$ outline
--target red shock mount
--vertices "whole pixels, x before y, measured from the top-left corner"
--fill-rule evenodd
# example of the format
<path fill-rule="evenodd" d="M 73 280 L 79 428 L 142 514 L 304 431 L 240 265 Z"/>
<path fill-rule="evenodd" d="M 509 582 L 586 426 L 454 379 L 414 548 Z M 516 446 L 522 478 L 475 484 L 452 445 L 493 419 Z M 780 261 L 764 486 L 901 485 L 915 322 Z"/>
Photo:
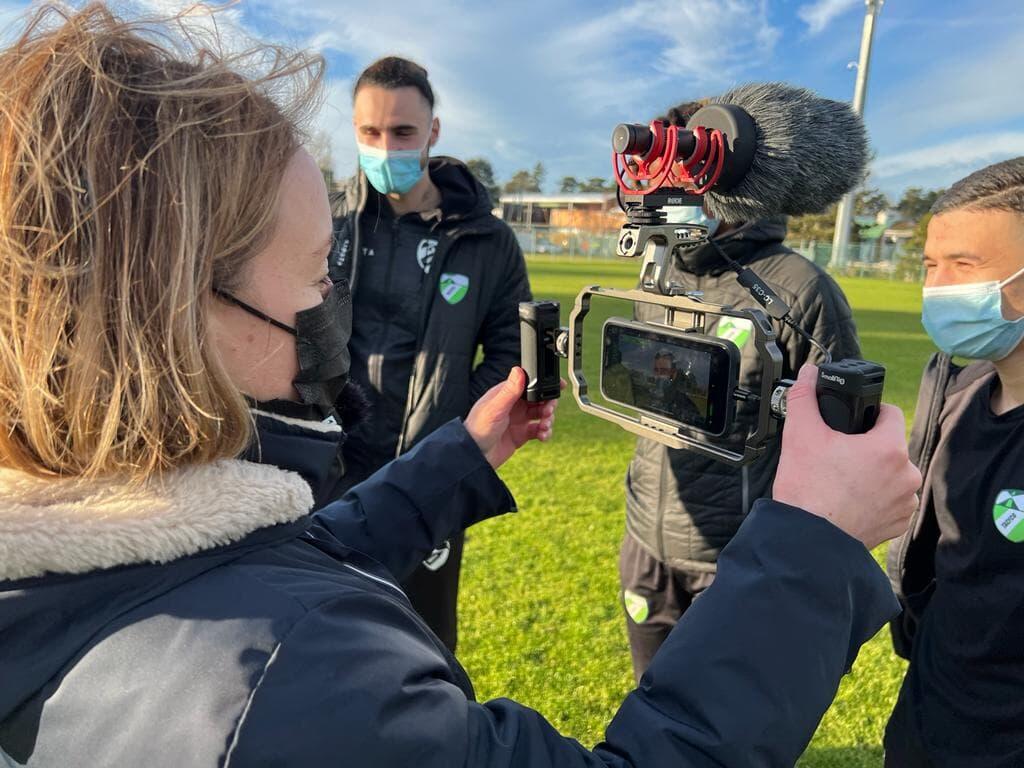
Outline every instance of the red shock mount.
<path fill-rule="evenodd" d="M 623 193 L 645 195 L 652 193 L 666 186 L 674 188 L 684 188 L 696 195 L 704 194 L 714 187 L 721 175 L 725 156 L 725 138 L 721 130 L 696 126 L 692 130 L 671 126 L 667 127 L 660 121 L 653 121 L 649 127 L 653 137 L 650 147 L 644 155 L 630 155 L 613 151 L 612 156 L 616 182 Z M 692 134 L 695 145 L 687 158 L 679 158 L 679 138 L 682 130 Z M 629 159 L 635 163 L 636 172 L 630 166 Z"/>

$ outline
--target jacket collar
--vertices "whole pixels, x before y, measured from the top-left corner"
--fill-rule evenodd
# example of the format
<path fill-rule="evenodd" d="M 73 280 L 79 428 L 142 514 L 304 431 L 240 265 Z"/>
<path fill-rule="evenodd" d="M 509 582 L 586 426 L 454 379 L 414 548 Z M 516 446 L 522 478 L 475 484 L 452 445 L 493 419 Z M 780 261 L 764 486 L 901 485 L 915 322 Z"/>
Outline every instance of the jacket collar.
<path fill-rule="evenodd" d="M 250 461 L 266 464 L 296 473 L 303 478 L 312 490 L 315 509 L 333 500 L 334 490 L 344 473 L 341 448 L 348 434 L 335 422 L 304 419 L 258 409 L 253 411 L 256 423 L 256 441 L 243 457 Z"/>
<path fill-rule="evenodd" d="M 110 480 L 44 479 L 13 470 L 0 469 L 0 581 L 35 577 L 50 573 L 74 574 L 126 565 L 169 562 L 204 550 L 237 542 L 257 529 L 294 521 L 309 513 L 313 500 L 309 485 L 297 474 L 272 466 L 239 460 L 223 460 L 214 463 L 179 469 L 134 485 Z"/>
<path fill-rule="evenodd" d="M 445 229 L 472 222 L 474 231 L 488 231 L 497 225 L 490 215 L 494 204 L 486 190 L 464 163 L 454 158 L 445 156 L 432 156 L 429 160 L 428 167 L 431 178 L 442 194 L 440 225 Z M 332 195 L 332 214 L 335 219 L 354 214 L 360 216 L 365 213 L 391 218 L 390 208 L 383 205 L 382 196 L 370 186 L 364 173 L 360 170 L 344 183 L 340 191 Z"/>
<path fill-rule="evenodd" d="M 767 219 L 745 223 L 723 235 L 713 238 L 716 244 L 731 258 L 747 266 L 763 255 L 767 255 L 771 246 L 780 246 L 787 231 L 784 217 L 773 217 Z M 718 276 L 731 270 L 713 244 L 705 243 L 691 247 L 675 249 L 675 264 L 681 271 L 701 276 L 705 275 Z"/>

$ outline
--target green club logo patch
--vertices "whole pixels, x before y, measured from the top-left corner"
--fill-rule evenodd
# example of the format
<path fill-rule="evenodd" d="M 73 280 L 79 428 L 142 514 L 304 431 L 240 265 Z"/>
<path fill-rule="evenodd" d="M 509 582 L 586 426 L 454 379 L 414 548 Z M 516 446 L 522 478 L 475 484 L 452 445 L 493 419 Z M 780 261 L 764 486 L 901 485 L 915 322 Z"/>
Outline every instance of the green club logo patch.
<path fill-rule="evenodd" d="M 457 304 L 465 297 L 468 292 L 469 286 L 469 278 L 465 275 L 454 273 L 442 273 L 440 280 L 440 291 L 443 298 L 451 305 Z"/>
<path fill-rule="evenodd" d="M 623 596 L 626 612 L 635 623 L 640 624 L 646 621 L 649 616 L 649 607 L 645 597 L 626 589 Z"/>
<path fill-rule="evenodd" d="M 1010 541 L 1017 543 L 1024 541 L 1024 490 L 1014 489 L 1005 489 L 998 494 L 993 509 L 993 516 L 998 531 Z"/>
<path fill-rule="evenodd" d="M 742 318 L 726 317 L 721 318 L 716 329 L 716 335 L 720 338 L 726 339 L 732 341 L 737 347 L 742 349 L 752 335 L 752 322 Z"/>

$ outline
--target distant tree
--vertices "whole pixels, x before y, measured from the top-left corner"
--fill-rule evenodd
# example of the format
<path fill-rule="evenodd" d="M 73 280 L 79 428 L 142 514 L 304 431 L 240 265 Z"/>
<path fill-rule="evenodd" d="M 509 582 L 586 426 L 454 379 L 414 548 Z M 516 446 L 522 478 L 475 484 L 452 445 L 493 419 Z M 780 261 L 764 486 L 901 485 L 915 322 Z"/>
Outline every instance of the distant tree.
<path fill-rule="evenodd" d="M 831 243 L 834 238 L 835 224 L 838 206 L 834 203 L 824 212 L 788 218 L 787 227 L 787 240 L 803 242 Z M 855 243 L 860 241 L 859 229 L 851 224 L 847 242 Z"/>
<path fill-rule="evenodd" d="M 546 174 L 546 170 L 541 162 L 537 162 L 531 174 L 536 187 L 535 191 L 540 192 L 542 188 Z"/>
<path fill-rule="evenodd" d="M 837 204 L 832 204 L 825 212 L 790 218 L 788 224 L 788 236 L 790 240 L 803 241 L 831 242 L 834 237 Z M 874 188 L 862 188 L 855 193 L 853 204 L 853 214 L 860 216 L 875 216 L 879 213 L 892 207 L 885 194 Z M 848 237 L 848 242 L 858 242 L 860 238 L 858 228 L 851 225 Z"/>
<path fill-rule="evenodd" d="M 831 242 L 833 238 L 836 213 L 836 206 L 832 205 L 826 212 L 815 214 L 809 214 L 790 218 L 788 222 L 788 239 L 796 241 Z"/>
<path fill-rule="evenodd" d="M 932 217 L 931 212 L 926 212 L 919 219 L 910 238 L 904 243 L 897 261 L 896 268 L 897 276 L 908 281 L 919 280 L 923 276 L 922 259 L 927 232 L 928 224 Z"/>
<path fill-rule="evenodd" d="M 580 182 L 575 177 L 569 176 L 564 176 L 560 182 L 560 193 L 575 193 L 580 191 Z"/>
<path fill-rule="evenodd" d="M 533 172 L 525 170 L 520 170 L 515 172 L 509 180 L 505 184 L 503 188 L 504 192 L 512 194 L 521 193 L 540 193 L 540 185 Z"/>
<path fill-rule="evenodd" d="M 891 206 L 890 202 L 885 194 L 874 188 L 863 188 L 856 193 L 854 200 L 854 205 L 853 210 L 856 215 L 874 216 L 881 212 L 888 210 Z"/>
<path fill-rule="evenodd" d="M 901 216 L 905 220 L 911 222 L 919 222 L 927 213 L 944 190 L 934 190 L 926 191 L 919 187 L 908 187 L 904 192 L 897 206 Z"/>
<path fill-rule="evenodd" d="M 926 212 L 918 221 L 915 227 L 912 235 L 905 243 L 907 249 L 919 254 L 923 253 L 927 234 L 927 228 L 932 216 L 931 212 Z"/>
<path fill-rule="evenodd" d="M 496 181 L 491 163 L 486 159 L 477 157 L 466 160 L 466 165 L 479 182 L 485 187 L 491 199 L 492 204 L 496 205 L 500 202 L 501 188 Z"/>
<path fill-rule="evenodd" d="M 579 191 L 589 193 L 605 193 L 615 190 L 615 184 L 611 180 L 601 177 L 592 177 L 581 184 Z"/>

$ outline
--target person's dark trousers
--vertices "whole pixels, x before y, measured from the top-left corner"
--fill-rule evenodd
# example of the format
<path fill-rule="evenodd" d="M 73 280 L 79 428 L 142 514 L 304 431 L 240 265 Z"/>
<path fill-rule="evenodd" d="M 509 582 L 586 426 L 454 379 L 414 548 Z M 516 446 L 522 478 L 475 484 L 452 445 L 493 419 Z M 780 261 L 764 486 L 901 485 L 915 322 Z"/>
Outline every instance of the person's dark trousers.
<path fill-rule="evenodd" d="M 455 652 L 457 640 L 457 605 L 460 570 L 464 543 L 464 533 L 460 533 L 449 540 L 450 550 L 444 564 L 434 570 L 426 565 L 420 565 L 416 570 L 402 585 L 412 605 L 432 630 L 452 653 Z"/>
<path fill-rule="evenodd" d="M 619 569 L 630 649 L 635 677 L 638 683 L 656 653 L 680 618 L 696 597 L 714 581 L 714 573 L 692 573 L 672 568 L 660 562 L 627 532 L 620 550 Z"/>
<path fill-rule="evenodd" d="M 885 768 L 933 768 L 933 764 L 927 755 L 918 735 L 918 730 L 915 724 L 913 710 L 907 696 L 905 682 L 901 689 L 894 709 L 886 726 L 883 742 L 885 756 L 884 761 Z"/>

